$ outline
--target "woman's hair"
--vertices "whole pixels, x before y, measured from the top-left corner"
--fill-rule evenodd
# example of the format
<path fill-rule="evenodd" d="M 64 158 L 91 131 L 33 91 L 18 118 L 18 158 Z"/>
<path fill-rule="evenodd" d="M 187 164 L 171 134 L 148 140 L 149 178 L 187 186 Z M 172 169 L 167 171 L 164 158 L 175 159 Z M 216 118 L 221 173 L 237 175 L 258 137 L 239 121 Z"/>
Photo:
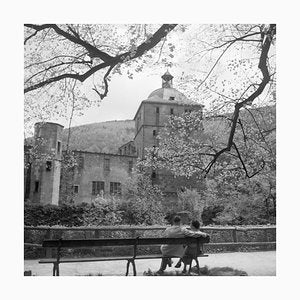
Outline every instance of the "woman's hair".
<path fill-rule="evenodd" d="M 200 225 L 199 221 L 197 220 L 193 220 L 191 223 L 191 225 L 197 229 L 199 229 Z"/>

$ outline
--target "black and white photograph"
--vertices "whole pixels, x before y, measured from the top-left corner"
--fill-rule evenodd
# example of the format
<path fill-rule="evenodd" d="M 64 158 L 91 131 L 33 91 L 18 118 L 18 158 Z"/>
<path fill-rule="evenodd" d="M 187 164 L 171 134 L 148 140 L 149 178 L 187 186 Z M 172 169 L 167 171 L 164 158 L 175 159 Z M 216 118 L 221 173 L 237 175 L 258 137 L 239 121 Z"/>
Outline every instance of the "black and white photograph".
<path fill-rule="evenodd" d="M 24 275 L 33 276 L 233 276 L 276 276 L 276 24 L 24 24 L 24 77 L 25 113 L 24 168 Z"/>
<path fill-rule="evenodd" d="M 295 30 L 296 10 L 293 1 L 280 5 L 267 1 L 240 2 L 235 0 L 202 2 L 192 1 L 117 1 L 108 3 L 92 1 L 41 2 L 30 0 L 25 3 L 8 3 L 4 6 L 2 45 L 4 68 L 2 72 L 3 94 L 1 155 L 4 167 L 2 174 L 1 256 L 4 262 L 1 276 L 5 298 L 40 299 L 66 298 L 143 299 L 273 299 L 297 295 L 298 245 L 297 233 L 299 214 L 297 196 L 299 161 L 297 82 L 299 42 Z"/>

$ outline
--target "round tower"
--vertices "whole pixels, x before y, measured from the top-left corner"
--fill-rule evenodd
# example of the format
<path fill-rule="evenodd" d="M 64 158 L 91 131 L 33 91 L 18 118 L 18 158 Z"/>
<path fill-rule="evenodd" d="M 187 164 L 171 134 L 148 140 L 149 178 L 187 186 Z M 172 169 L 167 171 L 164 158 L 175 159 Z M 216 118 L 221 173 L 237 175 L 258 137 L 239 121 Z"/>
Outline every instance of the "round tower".
<path fill-rule="evenodd" d="M 59 197 L 60 175 L 61 169 L 62 147 L 62 134 L 63 126 L 57 123 L 45 122 L 39 122 L 35 124 L 34 133 L 34 139 L 35 143 L 34 145 L 35 157 L 31 174 L 31 196 L 30 198 L 33 202 L 43 204 L 49 204 L 58 205 Z"/>

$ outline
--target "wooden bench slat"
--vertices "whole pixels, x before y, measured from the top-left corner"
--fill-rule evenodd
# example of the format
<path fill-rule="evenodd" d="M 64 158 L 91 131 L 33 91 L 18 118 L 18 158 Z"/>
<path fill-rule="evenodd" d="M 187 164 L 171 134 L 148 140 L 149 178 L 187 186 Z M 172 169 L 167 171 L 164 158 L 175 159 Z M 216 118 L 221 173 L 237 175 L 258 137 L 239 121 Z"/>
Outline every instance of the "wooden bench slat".
<path fill-rule="evenodd" d="M 61 258 L 59 262 L 60 263 L 67 263 L 86 262 L 104 261 L 108 261 L 129 260 L 134 258 L 132 256 L 131 256 L 123 256 L 119 257 L 98 257 L 78 258 Z M 134 259 L 138 260 L 149 259 L 160 259 L 164 257 L 160 254 L 155 254 L 153 255 L 139 255 L 135 257 Z M 57 259 L 55 258 L 50 258 L 48 259 L 42 259 L 38 262 L 42 264 L 52 263 L 56 263 Z M 197 256 L 200 257 L 207 257 L 209 256 L 205 254 L 201 254 Z M 172 258 L 177 258 L 175 257 L 169 257 Z"/>
<path fill-rule="evenodd" d="M 125 260 L 132 259 L 132 256 L 126 256 L 122 257 L 98 257 L 80 258 L 61 258 L 59 261 L 59 263 L 67 263 L 80 262 L 84 262 L 103 261 L 110 261 Z M 46 263 L 54 263 L 58 260 L 55 258 L 51 258 L 47 259 L 42 259 L 38 262 L 43 264 Z"/>
<path fill-rule="evenodd" d="M 80 248 L 89 247 L 110 246 L 129 246 L 136 245 L 140 246 L 147 245 L 151 245 L 174 244 L 184 244 L 188 245 L 197 243 L 198 240 L 200 244 L 201 243 L 209 243 L 209 237 L 201 237 L 197 238 L 189 237 L 183 238 L 135 238 L 113 239 L 114 238 L 106 239 L 95 239 L 75 240 L 77 239 L 69 240 L 45 240 L 42 245 L 45 247 L 49 247 L 56 248 L 59 246 L 62 248 Z"/>

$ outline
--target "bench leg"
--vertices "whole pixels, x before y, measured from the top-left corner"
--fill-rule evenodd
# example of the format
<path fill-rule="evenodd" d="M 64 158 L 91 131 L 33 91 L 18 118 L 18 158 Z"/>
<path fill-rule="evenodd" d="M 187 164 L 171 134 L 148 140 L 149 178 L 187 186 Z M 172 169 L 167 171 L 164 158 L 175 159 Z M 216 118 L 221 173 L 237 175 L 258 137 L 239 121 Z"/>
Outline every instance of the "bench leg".
<path fill-rule="evenodd" d="M 133 269 L 133 274 L 135 277 L 137 273 L 136 271 L 136 267 L 134 259 L 131 259 L 127 261 L 126 271 L 126 275 L 124 276 L 128 276 L 129 272 L 129 267 L 131 262 Z"/>
<path fill-rule="evenodd" d="M 59 276 L 59 264 L 55 263 L 53 265 L 53 276 Z"/>
<path fill-rule="evenodd" d="M 189 265 L 189 269 L 188 274 L 190 274 L 192 268 L 192 264 L 193 260 L 195 260 L 197 269 L 198 275 L 200 275 L 200 268 L 198 258 L 193 258 L 190 263 Z"/>
<path fill-rule="evenodd" d="M 127 261 L 126 271 L 126 275 L 124 276 L 128 276 L 129 270 L 129 268 L 130 260 Z"/>
<path fill-rule="evenodd" d="M 199 276 L 200 274 L 200 268 L 198 258 L 195 258 L 197 268 L 198 274 Z"/>
<path fill-rule="evenodd" d="M 192 273 L 191 272 L 192 264 L 192 259 L 189 265 L 189 269 L 188 274 Z"/>
<path fill-rule="evenodd" d="M 135 262 L 136 261 L 132 260 L 133 271 L 133 275 L 136 276 L 137 275 Z"/>

